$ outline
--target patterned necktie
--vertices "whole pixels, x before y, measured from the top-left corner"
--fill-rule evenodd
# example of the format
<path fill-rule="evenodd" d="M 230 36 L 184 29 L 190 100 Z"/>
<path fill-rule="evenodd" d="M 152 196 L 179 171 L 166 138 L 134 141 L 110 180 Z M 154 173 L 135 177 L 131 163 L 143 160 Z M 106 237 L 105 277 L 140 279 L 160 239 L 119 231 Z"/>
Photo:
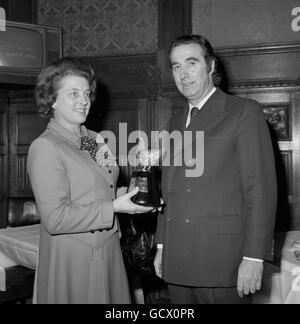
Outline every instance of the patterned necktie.
<path fill-rule="evenodd" d="M 89 152 L 91 156 L 94 160 L 95 161 L 97 161 L 96 157 L 99 149 L 98 145 L 95 139 L 91 138 L 87 136 L 83 136 L 82 138 L 81 136 L 81 143 L 80 150 L 85 150 Z"/>
<path fill-rule="evenodd" d="M 199 111 L 200 110 L 196 107 L 193 107 L 190 114 L 190 121 L 188 125 L 188 126 L 190 125 L 192 121 L 196 116 Z"/>
<path fill-rule="evenodd" d="M 193 107 L 191 111 L 191 123 L 192 121 L 196 116 L 199 111 L 200 110 L 196 107 Z"/>

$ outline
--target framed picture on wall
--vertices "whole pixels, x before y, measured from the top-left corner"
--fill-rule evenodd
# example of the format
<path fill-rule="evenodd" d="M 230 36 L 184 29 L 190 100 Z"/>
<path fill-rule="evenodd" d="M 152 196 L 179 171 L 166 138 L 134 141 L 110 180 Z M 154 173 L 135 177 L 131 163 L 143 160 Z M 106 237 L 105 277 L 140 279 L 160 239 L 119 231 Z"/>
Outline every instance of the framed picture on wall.
<path fill-rule="evenodd" d="M 289 103 L 277 104 L 279 103 L 269 104 L 262 104 L 263 111 L 267 122 L 276 137 L 278 141 L 288 141 L 292 140 L 291 121 L 291 111 Z"/>

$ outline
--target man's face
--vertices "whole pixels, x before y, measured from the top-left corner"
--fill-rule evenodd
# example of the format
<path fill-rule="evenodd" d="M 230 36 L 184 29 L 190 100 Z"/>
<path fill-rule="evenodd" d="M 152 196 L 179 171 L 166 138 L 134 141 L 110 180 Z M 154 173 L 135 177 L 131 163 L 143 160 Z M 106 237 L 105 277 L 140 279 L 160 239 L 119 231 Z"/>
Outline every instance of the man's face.
<path fill-rule="evenodd" d="M 180 45 L 172 49 L 170 56 L 170 60 L 174 79 L 178 89 L 188 100 L 193 105 L 197 105 L 200 101 L 213 87 L 213 80 L 212 75 L 214 71 L 214 62 L 212 62 L 211 66 L 207 66 L 203 53 L 203 51 L 200 45 L 195 43 L 187 44 Z"/>

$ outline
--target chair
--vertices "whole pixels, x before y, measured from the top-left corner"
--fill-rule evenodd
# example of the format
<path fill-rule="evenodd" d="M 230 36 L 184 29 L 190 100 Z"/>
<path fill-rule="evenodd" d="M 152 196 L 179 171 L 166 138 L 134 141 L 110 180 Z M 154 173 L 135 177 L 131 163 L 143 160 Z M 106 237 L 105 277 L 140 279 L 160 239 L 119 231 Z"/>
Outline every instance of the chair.
<path fill-rule="evenodd" d="M 34 270 L 25 267 L 19 266 L 14 266 L 6 269 L 6 291 L 0 291 L 0 304 L 7 304 L 24 303 L 33 297 L 33 291 L 35 272 Z"/>

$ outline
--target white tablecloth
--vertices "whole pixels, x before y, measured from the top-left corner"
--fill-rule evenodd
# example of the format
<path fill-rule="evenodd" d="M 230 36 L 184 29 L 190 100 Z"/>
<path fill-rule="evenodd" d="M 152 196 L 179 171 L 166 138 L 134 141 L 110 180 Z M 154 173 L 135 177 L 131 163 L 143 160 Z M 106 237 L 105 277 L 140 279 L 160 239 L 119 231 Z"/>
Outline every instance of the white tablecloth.
<path fill-rule="evenodd" d="M 276 234 L 275 239 L 274 254 L 275 260 L 279 260 L 273 264 L 265 262 L 264 267 L 264 274 L 262 290 L 255 295 L 253 303 L 259 304 L 300 304 L 300 261 L 297 260 L 293 252 L 300 247 L 296 242 L 300 241 L 300 231 L 289 231 L 291 232 L 280 233 Z"/>
<path fill-rule="evenodd" d="M 1 229 L 0 232 L 0 291 L 5 289 L 5 268 L 10 267 L 16 265 L 20 265 L 32 269 L 36 269 L 37 265 L 40 233 L 40 225 L 31 225 L 33 226 L 28 226 L 13 228 Z"/>

